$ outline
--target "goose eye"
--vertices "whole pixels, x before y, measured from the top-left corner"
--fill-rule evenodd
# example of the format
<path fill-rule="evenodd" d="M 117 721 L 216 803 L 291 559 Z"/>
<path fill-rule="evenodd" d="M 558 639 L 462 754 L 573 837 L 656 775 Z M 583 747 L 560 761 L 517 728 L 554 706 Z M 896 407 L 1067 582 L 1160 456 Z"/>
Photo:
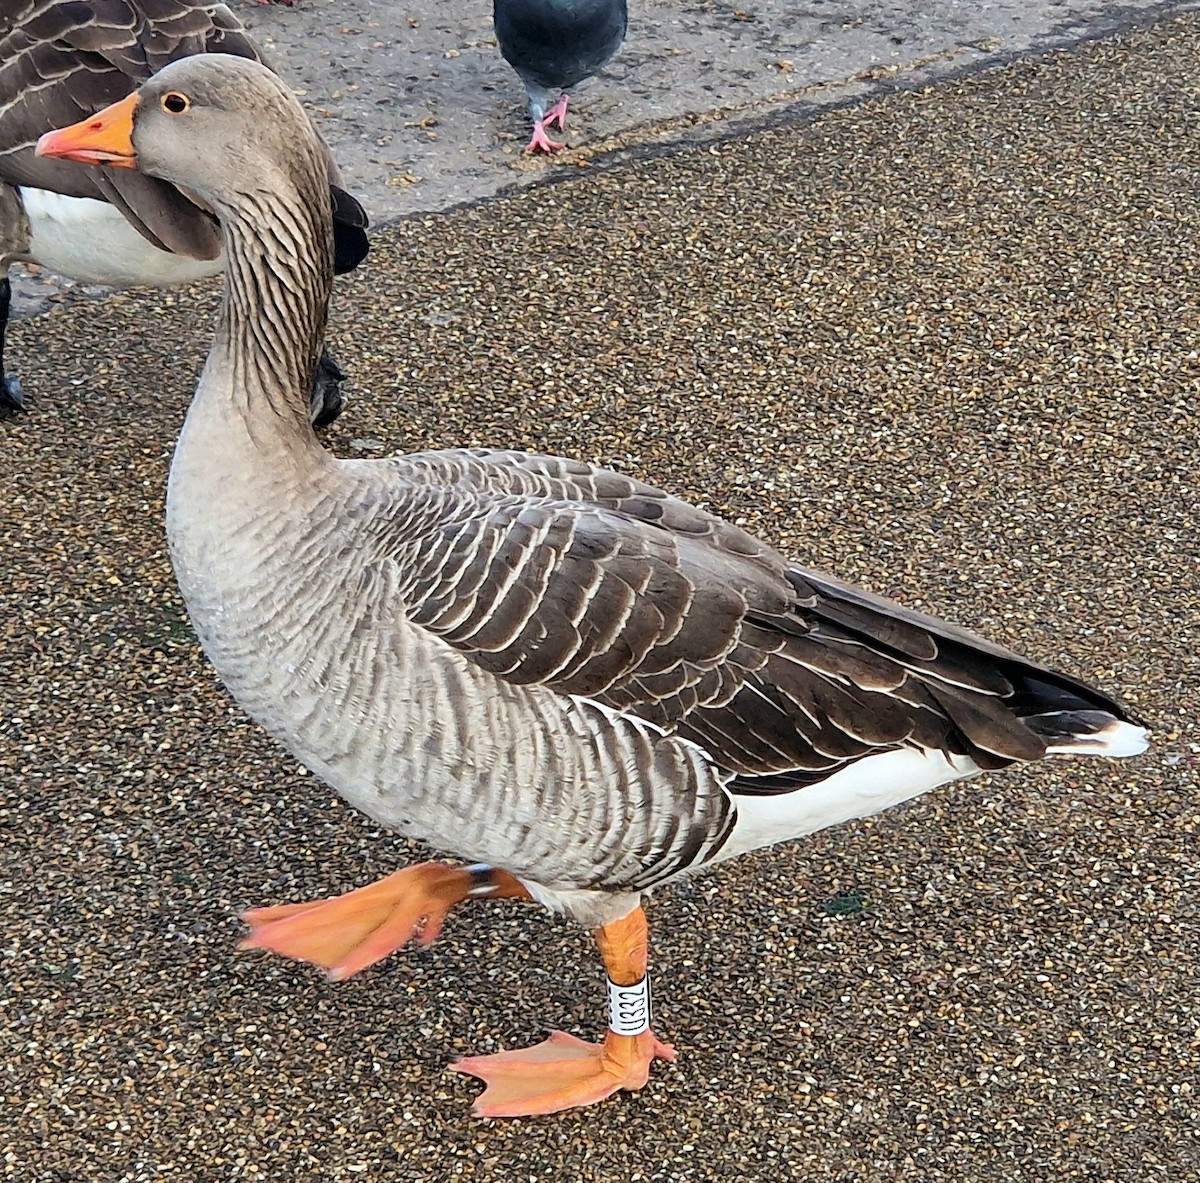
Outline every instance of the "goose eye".
<path fill-rule="evenodd" d="M 186 112 L 190 106 L 190 100 L 184 95 L 177 92 L 171 92 L 162 97 L 161 103 L 162 108 L 172 114 L 180 114 Z"/>

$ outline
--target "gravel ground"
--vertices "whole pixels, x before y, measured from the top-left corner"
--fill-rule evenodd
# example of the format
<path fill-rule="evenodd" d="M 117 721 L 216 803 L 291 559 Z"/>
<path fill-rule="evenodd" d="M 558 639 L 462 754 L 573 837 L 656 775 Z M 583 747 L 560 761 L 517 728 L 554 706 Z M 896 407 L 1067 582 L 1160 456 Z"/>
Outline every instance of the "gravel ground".
<path fill-rule="evenodd" d="M 344 455 L 455 442 L 538 447 L 620 465 L 744 520 L 801 559 L 954 618 L 1121 692 L 1153 723 L 1157 748 L 1134 763 L 1067 762 L 969 783 L 874 819 L 755 856 L 661 893 L 650 909 L 659 1029 L 682 1053 L 641 1091 L 589 1111 L 505 1124 L 466 1116 L 476 1085 L 443 1069 L 454 1055 L 533 1042 L 552 1024 L 592 1037 L 602 1028 L 600 969 L 586 934 L 517 902 L 460 910 L 439 943 L 334 986 L 303 966 L 234 951 L 241 906 L 320 895 L 370 881 L 419 853 L 375 831 L 294 766 L 229 703 L 191 640 L 162 550 L 162 497 L 169 452 L 210 332 L 213 290 L 79 304 L 12 330 L 37 413 L 0 426 L 6 469 L 0 628 L 0 814 L 7 862 L 0 890 L 7 1179 L 26 1181 L 437 1180 L 1181 1181 L 1200 1171 L 1196 1099 L 1200 650 L 1196 436 L 1200 418 L 1196 231 L 1200 208 L 1200 20 L 1189 17 L 1125 38 L 829 113 L 812 122 L 604 170 L 382 231 L 370 266 L 338 286 L 333 339 L 356 384 L 330 443 Z"/>

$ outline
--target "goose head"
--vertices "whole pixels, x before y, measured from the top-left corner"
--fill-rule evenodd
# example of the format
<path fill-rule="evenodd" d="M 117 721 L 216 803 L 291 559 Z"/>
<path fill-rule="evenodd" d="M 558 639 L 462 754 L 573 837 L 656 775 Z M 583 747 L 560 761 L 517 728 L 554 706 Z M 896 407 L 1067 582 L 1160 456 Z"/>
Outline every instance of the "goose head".
<path fill-rule="evenodd" d="M 134 168 L 199 195 L 218 213 L 241 209 L 268 194 L 294 189 L 328 209 L 328 174 L 318 138 L 302 107 L 278 76 L 256 61 L 236 56 L 210 53 L 185 57 L 165 67 L 130 96 L 73 125 L 41 136 L 35 154 L 107 167 Z"/>

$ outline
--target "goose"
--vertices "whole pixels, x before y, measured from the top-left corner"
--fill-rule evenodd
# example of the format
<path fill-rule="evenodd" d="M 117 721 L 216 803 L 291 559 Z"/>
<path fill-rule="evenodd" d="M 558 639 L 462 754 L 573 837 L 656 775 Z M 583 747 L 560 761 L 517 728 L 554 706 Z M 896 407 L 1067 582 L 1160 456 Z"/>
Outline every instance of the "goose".
<path fill-rule="evenodd" d="M 217 51 L 261 60 L 261 53 L 227 7 L 203 0 L 5 0 L 0 18 L 0 419 L 27 407 L 20 383 L 4 369 L 4 339 L 11 306 L 10 264 L 31 261 L 76 281 L 117 286 L 174 286 L 213 276 L 225 265 L 218 227 L 210 212 L 189 193 L 140 173 L 83 170 L 33 155 L 39 134 L 77 119 L 125 95 L 167 62 L 189 55 Z M 326 153 L 337 246 L 337 271 L 352 270 L 367 253 L 366 216 L 358 202 L 341 188 L 337 168 Z M 325 352 L 313 386 L 312 413 L 319 427 L 334 421 L 342 409 L 341 370 Z"/>
<path fill-rule="evenodd" d="M 493 22 L 501 54 L 520 77 L 526 88 L 534 132 L 525 152 L 553 154 L 566 146 L 547 137 L 546 128 L 556 125 L 564 131 L 569 98 L 566 92 L 597 73 L 616 55 L 626 36 L 628 19 L 626 0 L 494 0 Z M 550 104 L 555 92 L 558 99 Z"/>
<path fill-rule="evenodd" d="M 644 893 L 721 861 L 879 811 L 959 779 L 1056 755 L 1132 757 L 1147 747 L 1147 729 L 1108 694 L 962 629 L 791 562 L 766 543 L 715 515 L 629 476 L 568 458 L 506 450 L 446 449 L 375 459 L 338 459 L 322 446 L 308 421 L 306 383 L 321 344 L 333 276 L 325 155 L 300 106 L 278 78 L 254 61 L 212 53 L 171 63 L 120 103 L 39 140 L 38 157 L 139 171 L 198 194 L 222 223 L 227 259 L 219 324 L 169 469 L 166 523 L 171 560 L 194 629 L 212 666 L 243 709 L 352 806 L 387 828 L 458 856 L 465 865 L 425 861 L 338 897 L 250 909 L 245 944 L 307 960 L 341 980 L 409 943 L 433 941 L 451 909 L 469 900 L 530 899 L 592 929 L 608 979 L 609 1027 L 598 1045 L 558 1031 L 533 1048 L 467 1058 L 453 1066 L 487 1083 L 474 1112 L 490 1117 L 550 1113 L 644 1086 L 653 1061 L 676 1054 L 652 1029 Z"/>

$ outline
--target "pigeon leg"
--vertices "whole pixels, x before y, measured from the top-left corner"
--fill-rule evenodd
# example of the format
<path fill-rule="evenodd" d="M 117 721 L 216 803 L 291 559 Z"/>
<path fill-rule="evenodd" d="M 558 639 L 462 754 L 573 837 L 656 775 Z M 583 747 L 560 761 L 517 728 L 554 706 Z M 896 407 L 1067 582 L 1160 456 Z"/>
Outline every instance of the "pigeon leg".
<path fill-rule="evenodd" d="M 543 121 L 544 127 L 556 126 L 561 130 L 565 130 L 565 120 L 568 108 L 569 96 L 564 92 L 544 117 Z"/>

